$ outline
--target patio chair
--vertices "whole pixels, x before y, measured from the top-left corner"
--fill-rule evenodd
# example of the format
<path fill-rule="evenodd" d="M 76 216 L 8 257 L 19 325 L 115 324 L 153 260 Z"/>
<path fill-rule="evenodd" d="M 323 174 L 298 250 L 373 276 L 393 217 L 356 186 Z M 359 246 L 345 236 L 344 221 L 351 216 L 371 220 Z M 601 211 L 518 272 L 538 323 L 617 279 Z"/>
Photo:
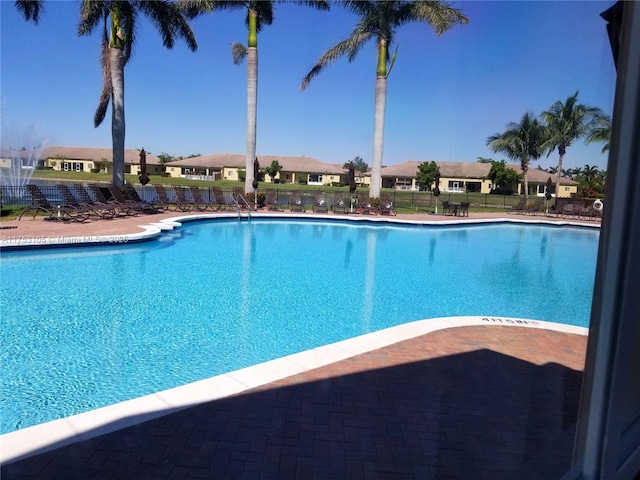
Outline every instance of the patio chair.
<path fill-rule="evenodd" d="M 289 203 L 289 207 L 292 212 L 296 211 L 301 212 L 306 212 L 305 206 L 303 201 L 299 190 L 295 190 L 291 192 Z"/>
<path fill-rule="evenodd" d="M 116 208 L 112 205 L 105 204 L 103 207 L 97 205 L 92 202 L 82 202 L 78 201 L 68 186 L 63 184 L 57 184 L 56 188 L 62 197 L 64 203 L 73 207 L 82 212 L 86 213 L 89 217 L 94 216 L 100 219 L 113 219 L 117 214 Z"/>
<path fill-rule="evenodd" d="M 382 193 L 380 199 L 380 204 L 379 213 L 382 215 L 390 215 L 394 216 L 398 214 L 397 213 L 394 207 L 389 194 L 387 193 Z"/>
<path fill-rule="evenodd" d="M 442 211 L 442 215 L 444 215 L 446 216 L 451 214 L 452 208 L 449 201 L 443 200 L 441 203 Z"/>
<path fill-rule="evenodd" d="M 316 192 L 315 197 L 314 204 L 312 208 L 314 213 L 328 213 L 328 207 L 326 199 L 326 194 L 323 190 L 319 192 Z"/>
<path fill-rule="evenodd" d="M 522 214 L 526 211 L 527 205 L 526 199 L 525 198 L 521 198 L 516 205 L 509 208 L 506 211 L 507 214 Z"/>
<path fill-rule="evenodd" d="M 469 216 L 469 212 L 470 202 L 461 202 L 459 207 L 458 208 L 458 216 L 464 216 L 468 217 Z"/>
<path fill-rule="evenodd" d="M 215 211 L 219 211 L 225 203 L 220 204 L 215 201 L 215 195 L 214 200 L 210 201 L 205 199 L 202 194 L 200 187 L 194 186 L 190 186 L 189 189 L 195 208 L 200 211 L 204 211 L 208 210 Z"/>
<path fill-rule="evenodd" d="M 350 200 L 345 200 L 345 192 L 339 191 L 334 193 L 333 205 L 332 208 L 334 213 L 339 213 L 346 214 L 350 213 Z"/>
<path fill-rule="evenodd" d="M 24 208 L 17 219 L 21 220 L 22 216 L 28 212 L 33 213 L 32 220 L 35 219 L 36 215 L 41 212 L 49 215 L 44 220 L 57 221 L 71 221 L 84 222 L 90 217 L 88 213 L 66 204 L 56 205 L 51 204 L 44 194 L 36 184 L 28 184 L 24 186 L 30 195 L 32 200 L 32 204 Z"/>
<path fill-rule="evenodd" d="M 278 201 L 276 189 L 268 188 L 270 189 L 266 189 L 265 196 L 265 203 L 269 211 L 275 211 L 284 210 L 285 206 Z"/>

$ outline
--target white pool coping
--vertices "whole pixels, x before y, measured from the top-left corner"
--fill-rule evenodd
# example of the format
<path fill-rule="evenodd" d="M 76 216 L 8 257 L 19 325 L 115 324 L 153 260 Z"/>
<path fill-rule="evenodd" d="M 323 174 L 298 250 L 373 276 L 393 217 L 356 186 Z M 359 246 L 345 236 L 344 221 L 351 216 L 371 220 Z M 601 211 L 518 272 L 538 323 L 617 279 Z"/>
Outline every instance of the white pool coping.
<path fill-rule="evenodd" d="M 496 224 L 512 223 L 518 224 L 542 225 L 576 227 L 600 228 L 600 222 L 584 222 L 550 217 L 514 218 L 506 217 L 484 218 L 452 217 L 448 219 L 428 220 L 419 220 L 389 216 L 367 215 L 314 214 L 306 213 L 258 212 L 248 213 L 244 211 L 240 213 L 202 213 L 196 214 L 190 213 L 167 218 L 154 222 L 138 225 L 144 231 L 135 233 L 102 235 L 61 236 L 23 236 L 17 235 L 7 239 L 0 239 L 0 249 L 5 248 L 15 249 L 41 247 L 88 246 L 122 244 L 152 240 L 160 238 L 163 232 L 175 229 L 190 221 L 232 219 L 241 218 L 245 220 L 252 219 L 291 219 L 317 221 L 346 221 L 355 223 L 411 225 L 416 226 L 448 226 Z"/>
<path fill-rule="evenodd" d="M 0 436 L 0 465 L 6 464 L 125 428 L 184 409 L 208 402 L 239 394 L 253 388 L 400 342 L 443 329 L 466 326 L 485 326 L 496 325 L 543 329 L 580 335 L 588 335 L 588 328 L 535 320 L 502 317 L 480 316 L 463 316 L 420 320 L 389 328 L 291 355 L 181 386 L 12 432 Z"/>

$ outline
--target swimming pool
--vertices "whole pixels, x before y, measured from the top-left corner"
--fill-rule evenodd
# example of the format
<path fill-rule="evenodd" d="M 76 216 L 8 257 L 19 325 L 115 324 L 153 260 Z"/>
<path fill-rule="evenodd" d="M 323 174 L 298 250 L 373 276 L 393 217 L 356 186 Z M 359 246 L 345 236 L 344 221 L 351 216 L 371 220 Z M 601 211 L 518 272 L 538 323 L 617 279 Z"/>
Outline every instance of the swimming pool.
<path fill-rule="evenodd" d="M 588 325 L 599 232 L 591 229 L 532 225 L 424 226 L 375 225 L 303 220 L 255 220 L 249 223 L 231 220 L 189 223 L 153 242 L 120 246 L 3 253 L 0 297 L 3 303 L 1 404 L 3 433 L 165 389 L 322 345 L 422 318 L 468 315 L 489 315 L 537 319 L 582 326 Z"/>

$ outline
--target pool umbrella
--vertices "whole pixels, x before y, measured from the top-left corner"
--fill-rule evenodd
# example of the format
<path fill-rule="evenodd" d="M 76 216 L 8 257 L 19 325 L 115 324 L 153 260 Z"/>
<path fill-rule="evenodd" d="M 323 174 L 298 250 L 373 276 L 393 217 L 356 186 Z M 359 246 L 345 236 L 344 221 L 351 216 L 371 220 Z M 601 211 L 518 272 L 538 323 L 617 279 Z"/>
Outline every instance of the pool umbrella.
<path fill-rule="evenodd" d="M 356 190 L 355 174 L 355 170 L 353 166 L 350 166 L 348 173 L 347 179 L 350 193 L 354 193 Z"/>
<path fill-rule="evenodd" d="M 254 173 L 253 171 L 254 177 L 252 185 L 254 189 L 254 203 L 257 209 L 257 195 L 258 181 L 260 165 L 258 160 L 256 156 L 254 163 Z"/>
<path fill-rule="evenodd" d="M 139 179 L 141 184 L 145 186 L 148 182 L 149 184 L 150 179 L 147 173 L 146 157 L 146 153 L 143 147 L 139 154 L 140 158 L 140 170 Z"/>
<path fill-rule="evenodd" d="M 441 176 L 438 166 L 436 169 L 434 182 L 435 184 L 433 191 L 433 194 L 436 198 L 435 213 L 437 216 L 437 197 L 439 197 L 440 193 L 439 185 L 440 181 L 440 176 Z"/>

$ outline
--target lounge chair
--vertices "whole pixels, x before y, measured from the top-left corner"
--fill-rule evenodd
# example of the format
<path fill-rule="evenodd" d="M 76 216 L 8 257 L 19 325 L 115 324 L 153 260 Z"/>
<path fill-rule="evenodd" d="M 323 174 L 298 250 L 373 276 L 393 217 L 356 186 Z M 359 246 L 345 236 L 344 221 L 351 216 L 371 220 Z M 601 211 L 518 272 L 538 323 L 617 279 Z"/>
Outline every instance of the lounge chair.
<path fill-rule="evenodd" d="M 322 191 L 320 192 L 316 192 L 315 197 L 314 204 L 312 209 L 314 213 L 328 213 L 328 207 L 326 199 L 326 194 Z"/>
<path fill-rule="evenodd" d="M 461 202 L 458 208 L 458 216 L 469 216 L 469 212 L 470 202 Z"/>
<path fill-rule="evenodd" d="M 133 207 L 128 203 L 122 203 L 118 201 L 111 195 L 111 198 L 107 198 L 100 187 L 95 184 L 89 184 L 86 188 L 95 199 L 97 201 L 101 203 L 114 205 L 117 208 L 120 215 L 130 216 L 134 216 L 138 214 L 139 210 Z"/>
<path fill-rule="evenodd" d="M 357 212 L 361 214 L 379 214 L 379 208 L 372 203 L 369 193 L 362 193 L 358 195 Z"/>
<path fill-rule="evenodd" d="M 113 200 L 115 200 L 119 204 L 125 206 L 129 208 L 131 212 L 135 212 L 135 214 L 144 213 L 153 213 L 154 211 L 147 202 L 133 200 L 124 194 L 121 188 L 116 186 L 112 184 L 106 185 Z"/>
<path fill-rule="evenodd" d="M 143 212 L 148 213 L 158 213 L 164 211 L 164 209 L 162 205 L 156 202 L 150 202 L 143 200 L 135 189 L 132 184 L 125 184 L 123 188 L 124 196 L 125 199 L 135 203 L 143 207 Z"/>
<path fill-rule="evenodd" d="M 274 189 L 268 188 L 270 189 L 266 189 L 265 196 L 265 203 L 269 211 L 275 211 L 284 210 L 285 206 L 278 201 L 277 195 L 277 191 Z"/>
<path fill-rule="evenodd" d="M 80 202 L 92 206 L 96 211 L 104 212 L 106 218 L 112 214 L 112 218 L 116 216 L 123 216 L 127 213 L 120 211 L 117 205 L 107 202 L 106 200 L 103 202 L 93 198 L 91 196 L 85 187 L 80 184 L 74 184 L 73 187 L 76 194 Z"/>
<path fill-rule="evenodd" d="M 306 212 L 305 206 L 303 201 L 299 190 L 295 190 L 291 192 L 289 203 L 289 207 L 292 212 L 297 211 L 302 212 Z"/>
<path fill-rule="evenodd" d="M 172 186 L 172 189 L 175 195 L 178 205 L 179 205 L 186 210 L 182 211 L 188 211 L 192 210 L 196 208 L 195 204 L 187 198 L 183 187 L 179 186 Z"/>
<path fill-rule="evenodd" d="M 79 211 L 87 214 L 88 218 L 94 216 L 100 219 L 113 219 L 117 214 L 117 209 L 112 205 L 105 204 L 104 206 L 100 206 L 91 201 L 90 203 L 78 201 L 68 186 L 63 184 L 57 184 L 56 188 L 62 197 L 64 203 L 73 207 Z"/>
<path fill-rule="evenodd" d="M 87 212 L 66 204 L 56 205 L 52 205 L 37 185 L 28 183 L 25 187 L 30 195 L 32 200 L 32 204 L 24 208 L 17 219 L 21 220 L 22 216 L 28 212 L 33 213 L 32 220 L 35 219 L 36 215 L 40 212 L 47 214 L 46 220 L 55 221 L 72 221 L 83 222 L 87 220 L 89 216 Z"/>
<path fill-rule="evenodd" d="M 524 213 L 531 215 L 535 215 L 544 211 L 544 198 L 538 198 L 534 203 L 530 205 L 526 208 Z"/>
<path fill-rule="evenodd" d="M 211 191 L 212 193 L 214 203 L 220 206 L 220 209 L 225 210 L 234 210 L 236 207 L 232 194 L 226 194 L 221 188 L 217 187 L 213 187 Z"/>
<path fill-rule="evenodd" d="M 173 207 L 174 210 L 179 210 L 185 212 L 191 210 L 191 205 L 187 203 L 182 203 L 177 200 L 174 200 L 169 197 L 169 193 L 164 185 L 152 185 L 156 193 L 156 201 L 162 205 L 166 210 L 170 210 Z"/>
<path fill-rule="evenodd" d="M 239 187 L 233 187 L 233 197 L 237 203 L 236 208 L 239 206 L 242 210 L 243 209 L 257 210 L 257 204 L 254 200 L 254 198 L 248 198 L 245 194 L 244 189 Z"/>
<path fill-rule="evenodd" d="M 339 191 L 334 193 L 333 208 L 333 213 L 340 213 L 345 214 L 350 213 L 350 201 L 345 200 L 345 192 Z"/>
<path fill-rule="evenodd" d="M 394 216 L 398 214 L 393 206 L 393 203 L 388 193 L 382 193 L 380 199 L 380 204 L 379 213 L 382 215 L 390 215 Z"/>
<path fill-rule="evenodd" d="M 190 186 L 189 190 L 192 197 L 195 208 L 200 211 L 207 211 L 205 210 L 217 211 L 221 209 L 224 204 L 220 204 L 215 201 L 215 196 L 213 201 L 206 200 L 202 195 L 200 188 L 196 186 Z"/>
<path fill-rule="evenodd" d="M 527 203 L 525 198 L 521 198 L 516 205 L 509 208 L 506 211 L 507 214 L 521 214 L 525 213 L 527 207 Z"/>

